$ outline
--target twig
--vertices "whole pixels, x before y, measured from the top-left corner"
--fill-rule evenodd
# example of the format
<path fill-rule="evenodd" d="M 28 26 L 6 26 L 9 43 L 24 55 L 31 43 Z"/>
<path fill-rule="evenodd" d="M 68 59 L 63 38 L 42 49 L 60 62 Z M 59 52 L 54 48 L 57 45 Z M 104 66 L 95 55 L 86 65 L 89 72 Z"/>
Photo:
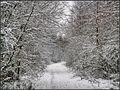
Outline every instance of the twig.
<path fill-rule="evenodd" d="M 6 20 L 6 25 L 7 25 L 10 18 L 12 14 L 12 12 L 11 12 L 8 17 L 7 22 Z M 13 10 L 16 8 L 17 4 L 18 3 L 16 3 L 13 8 Z"/>

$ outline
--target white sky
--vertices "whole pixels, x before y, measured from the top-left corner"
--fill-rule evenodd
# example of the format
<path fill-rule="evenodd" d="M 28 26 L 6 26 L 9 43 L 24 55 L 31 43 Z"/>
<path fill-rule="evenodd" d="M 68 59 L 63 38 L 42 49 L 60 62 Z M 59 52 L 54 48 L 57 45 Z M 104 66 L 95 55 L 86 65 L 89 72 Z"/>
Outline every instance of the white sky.
<path fill-rule="evenodd" d="M 69 15 L 70 15 L 70 8 L 71 10 L 73 3 L 74 5 L 74 1 L 66 1 L 64 2 L 68 2 L 67 6 L 65 7 L 64 14 Z M 65 19 L 70 17 L 68 16 L 63 16 L 65 15 L 62 16 L 64 20 L 61 20 L 60 23 L 65 23 L 67 21 Z"/>
<path fill-rule="evenodd" d="M 70 14 L 70 12 L 69 8 L 71 8 L 74 2 L 75 1 L 65 1 L 69 3 L 68 4 L 67 6 L 69 7 L 66 7 L 64 12 L 66 13 L 64 14 Z"/>

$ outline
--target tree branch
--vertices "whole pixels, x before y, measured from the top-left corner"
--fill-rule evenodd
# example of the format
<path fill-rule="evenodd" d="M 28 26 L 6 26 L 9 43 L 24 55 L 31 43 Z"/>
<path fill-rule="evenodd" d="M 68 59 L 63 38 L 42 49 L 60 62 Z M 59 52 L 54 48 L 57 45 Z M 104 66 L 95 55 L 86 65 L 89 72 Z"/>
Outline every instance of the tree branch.
<path fill-rule="evenodd" d="M 9 58 L 9 59 L 5 66 L 1 68 L 1 72 L 2 71 L 6 68 L 7 68 L 8 65 L 11 61 L 15 53 L 16 47 L 15 49 L 16 46 L 19 42 L 22 37 L 24 32 L 25 32 L 27 24 L 28 24 L 28 20 L 29 21 L 32 14 L 34 10 L 35 2 L 35 0 L 32 7 L 32 10 L 30 14 L 24 27 L 24 29 L 21 34 L 20 34 L 16 43 L 13 47 L 14 52 L 12 54 Z"/>

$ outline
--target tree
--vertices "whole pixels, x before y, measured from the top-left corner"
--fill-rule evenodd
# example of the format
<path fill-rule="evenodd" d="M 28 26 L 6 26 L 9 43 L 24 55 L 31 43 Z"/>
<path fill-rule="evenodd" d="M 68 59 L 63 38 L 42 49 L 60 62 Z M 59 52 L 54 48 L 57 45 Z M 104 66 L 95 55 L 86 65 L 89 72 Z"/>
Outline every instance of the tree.
<path fill-rule="evenodd" d="M 54 42 L 55 33 L 57 28 L 60 27 L 59 22 L 58 24 L 58 19 L 61 15 L 63 11 L 63 7 L 62 2 L 56 1 L 9 1 L 2 1 L 1 4 L 1 17 L 2 15 L 1 24 L 2 22 L 1 29 L 1 36 L 2 34 L 1 41 L 3 42 L 1 42 L 3 46 L 1 46 L 2 50 L 1 55 L 2 56 L 1 63 L 1 82 L 3 86 L 5 85 L 5 81 L 9 81 L 8 82 L 18 79 L 19 80 L 21 75 L 27 74 L 31 74 L 34 75 L 38 73 L 43 74 L 46 65 L 50 63 L 50 57 L 51 59 L 50 53 L 51 53 L 49 45 L 50 46 L 56 45 L 52 42 Z"/>
<path fill-rule="evenodd" d="M 90 78 L 88 77 L 104 78 L 108 79 L 109 78 L 111 74 L 116 73 L 114 72 L 118 73 L 118 49 L 118 36 L 119 38 L 118 31 L 118 18 L 119 18 L 118 14 L 119 10 L 118 5 L 119 7 L 119 2 L 117 1 L 74 1 L 74 5 L 72 9 L 71 10 L 71 19 L 69 25 L 67 26 L 72 28 L 68 31 L 71 31 L 70 43 L 67 48 L 67 55 L 68 55 L 66 59 L 67 61 L 67 66 L 71 67 L 76 73 L 77 75 L 82 76 L 84 75 L 85 77 Z M 115 53 L 111 56 L 115 58 L 114 59 L 106 58 L 110 55 L 109 50 L 114 52 Z M 105 47 L 109 48 L 108 52 Z M 113 24 L 112 22 L 117 22 Z M 107 39 L 109 36 L 109 40 Z M 113 70 L 113 66 L 115 66 L 114 68 Z M 114 48 L 114 49 L 111 48 L 115 47 Z M 101 73 L 101 74 L 99 73 L 100 71 Z M 113 17 L 115 18 L 110 18 Z M 114 36 L 113 34 L 114 31 Z M 109 54 L 108 56 L 106 55 Z M 115 48 L 115 52 L 114 50 Z"/>

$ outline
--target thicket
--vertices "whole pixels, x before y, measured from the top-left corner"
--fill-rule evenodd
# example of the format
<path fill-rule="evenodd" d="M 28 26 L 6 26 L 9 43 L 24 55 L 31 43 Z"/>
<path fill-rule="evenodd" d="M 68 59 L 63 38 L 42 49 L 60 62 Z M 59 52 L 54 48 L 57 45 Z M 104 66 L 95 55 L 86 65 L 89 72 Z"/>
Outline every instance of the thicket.
<path fill-rule="evenodd" d="M 1 66 L 0 64 L 1 71 L 0 78 L 1 84 L 1 88 L 18 89 L 23 89 L 25 88 L 16 87 L 12 87 L 10 88 L 8 84 L 12 83 L 12 84 L 16 81 L 20 81 L 20 77 L 24 75 L 36 76 L 39 74 L 43 74 L 45 69 L 48 64 L 50 64 L 52 58 L 51 53 L 52 55 L 51 48 L 53 46 L 55 46 L 53 42 L 54 40 L 53 38 L 55 37 L 54 33 L 56 32 L 55 30 L 59 27 L 58 18 L 59 20 L 63 12 L 63 7 L 62 2 L 58 1 L 1 1 L 1 7 L 0 5 L 1 11 L 1 21 L 0 46 L 1 56 L 0 60 Z"/>
<path fill-rule="evenodd" d="M 69 21 L 68 25 L 68 29 L 71 33 L 71 38 L 69 38 L 69 40 L 70 44 L 66 47 L 66 65 L 72 70 L 77 73 L 76 74 L 75 76 L 79 76 L 87 79 L 94 78 L 98 79 L 99 78 L 111 80 L 109 79 L 113 79 L 118 82 L 120 80 L 119 77 L 120 64 L 119 57 L 119 1 L 74 1 L 74 4 L 72 9 L 71 10 L 71 18 L 67 21 Z"/>

